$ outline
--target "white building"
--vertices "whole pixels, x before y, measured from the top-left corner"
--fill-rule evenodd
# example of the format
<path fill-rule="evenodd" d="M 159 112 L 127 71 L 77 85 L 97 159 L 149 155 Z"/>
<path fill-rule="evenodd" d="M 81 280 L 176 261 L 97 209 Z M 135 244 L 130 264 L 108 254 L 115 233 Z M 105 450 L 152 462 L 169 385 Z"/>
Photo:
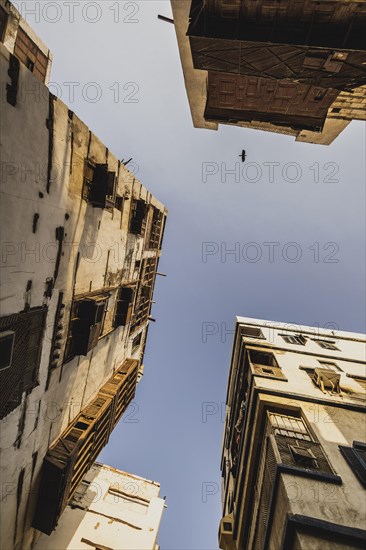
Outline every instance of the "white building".
<path fill-rule="evenodd" d="M 238 317 L 236 327 L 227 396 L 227 407 L 222 454 L 222 498 L 223 516 L 219 532 L 220 547 L 224 550 L 253 550 L 261 547 L 270 550 L 334 550 L 362 548 L 365 542 L 366 502 L 365 496 L 366 476 L 366 450 L 365 417 L 366 393 L 365 335 Z"/>
<path fill-rule="evenodd" d="M 95 463 L 88 472 L 71 501 L 65 510 L 55 531 L 49 536 L 42 534 L 33 550 L 84 550 L 98 549 L 109 550 L 158 550 L 157 536 L 165 505 L 165 500 L 159 497 L 160 484 L 112 468 L 101 464 Z"/>
<path fill-rule="evenodd" d="M 143 372 L 142 364 L 167 211 L 72 111 L 51 93 L 35 72 L 35 62 L 25 63 L 17 58 L 10 47 L 10 24 L 26 29 L 39 50 L 45 51 L 41 43 L 16 15 L 13 6 L 1 0 L 1 8 L 7 15 L 0 45 L 1 117 L 3 131 L 1 137 L 2 166 L 0 203 L 1 257 L 0 318 L 0 379 L 1 479 L 1 548 L 26 550 L 38 536 L 32 525 L 51 531 L 85 473 L 108 439 L 110 433 L 134 397 L 136 385 Z M 70 438 L 78 444 L 69 446 L 67 477 L 64 486 L 59 486 L 58 501 L 39 501 L 37 488 L 46 486 L 46 463 Z M 41 507 L 51 514 L 46 527 L 33 513 Z M 83 446 L 92 434 L 97 434 L 98 446 Z M 108 430 L 98 420 L 108 417 Z M 83 462 L 73 462 L 82 453 Z M 86 415 L 94 421 L 81 421 Z M 104 406 L 98 409 L 101 398 Z"/>

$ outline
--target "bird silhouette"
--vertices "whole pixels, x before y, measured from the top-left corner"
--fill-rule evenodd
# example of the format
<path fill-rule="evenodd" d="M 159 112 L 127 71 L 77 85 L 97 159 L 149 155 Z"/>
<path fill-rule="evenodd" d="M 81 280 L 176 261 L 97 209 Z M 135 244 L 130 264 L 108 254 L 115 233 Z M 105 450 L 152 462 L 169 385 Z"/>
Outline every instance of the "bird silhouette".
<path fill-rule="evenodd" d="M 246 157 L 246 151 L 244 150 L 242 150 L 242 152 L 239 156 L 241 157 L 243 163 L 244 161 L 245 163 Z"/>

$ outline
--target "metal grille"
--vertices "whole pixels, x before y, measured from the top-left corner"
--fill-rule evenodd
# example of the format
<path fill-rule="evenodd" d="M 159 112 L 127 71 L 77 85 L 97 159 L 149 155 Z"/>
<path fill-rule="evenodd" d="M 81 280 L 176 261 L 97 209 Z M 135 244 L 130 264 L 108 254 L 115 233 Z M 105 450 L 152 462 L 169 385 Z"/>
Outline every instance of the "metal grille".
<path fill-rule="evenodd" d="M 47 58 L 36 45 L 20 27 L 18 31 L 14 51 L 14 55 L 40 80 L 45 82 L 47 73 L 48 62 Z"/>
<path fill-rule="evenodd" d="M 25 391 L 30 392 L 38 383 L 37 379 L 41 353 L 43 336 L 47 312 L 47 308 L 39 308 L 22 313 L 0 318 L 0 332 L 10 330 L 15 332 L 13 353 L 10 367 L 0 373 L 0 384 L 1 388 L 0 399 L 0 418 L 4 418 L 20 404 L 22 396 Z"/>
<path fill-rule="evenodd" d="M 299 440 L 312 441 L 306 426 L 301 418 L 295 417 L 274 413 L 269 413 L 269 421 L 271 425 L 272 431 L 275 435 L 287 436 L 287 437 L 299 439 Z"/>

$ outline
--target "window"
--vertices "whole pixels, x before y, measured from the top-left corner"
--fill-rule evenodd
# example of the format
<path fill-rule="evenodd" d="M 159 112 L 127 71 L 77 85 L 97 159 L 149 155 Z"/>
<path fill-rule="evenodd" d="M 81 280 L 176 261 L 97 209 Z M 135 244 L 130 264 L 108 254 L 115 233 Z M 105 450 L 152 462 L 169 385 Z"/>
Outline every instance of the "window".
<path fill-rule="evenodd" d="M 28 311 L 0 318 L 0 418 L 4 418 L 20 404 L 24 392 L 31 392 L 38 384 L 38 371 L 41 357 L 42 343 L 47 312 L 47 308 L 36 308 Z"/>
<path fill-rule="evenodd" d="M 302 366 L 300 366 L 300 369 L 305 371 L 308 375 L 314 384 L 324 393 L 329 392 L 332 396 L 335 392 L 339 394 L 344 390 L 341 390 L 340 383 L 340 376 L 339 372 L 335 369 L 331 368 L 317 368 Z"/>
<path fill-rule="evenodd" d="M 84 183 L 82 196 L 95 207 L 104 208 L 113 208 L 116 200 L 115 194 L 116 174 L 108 170 L 108 164 L 95 164 L 86 159 L 84 167 Z"/>
<path fill-rule="evenodd" d="M 19 27 L 15 43 L 14 54 L 37 78 L 43 82 L 46 80 L 48 65 L 48 59 L 38 47 L 24 31 L 21 27 Z"/>
<path fill-rule="evenodd" d="M 118 195 L 116 196 L 115 207 L 116 209 L 122 212 L 123 210 L 123 208 L 124 198 Z"/>
<path fill-rule="evenodd" d="M 142 338 L 142 332 L 141 332 L 133 339 L 132 348 L 132 353 L 134 353 L 137 351 L 141 344 Z"/>
<path fill-rule="evenodd" d="M 15 334 L 15 332 L 11 331 L 5 331 L 0 333 L 0 371 L 7 369 L 11 366 L 13 353 Z"/>
<path fill-rule="evenodd" d="M 352 470 L 363 486 L 366 488 L 366 443 L 354 441 L 352 447 L 343 446 L 339 446 L 340 451 L 349 465 Z"/>
<path fill-rule="evenodd" d="M 312 439 L 303 420 L 299 417 L 285 415 L 277 413 L 268 413 L 269 419 L 274 435 L 279 435 L 293 438 L 301 440 L 312 441 Z"/>
<path fill-rule="evenodd" d="M 241 329 L 241 334 L 246 337 L 254 338 L 265 339 L 265 338 L 260 328 L 256 327 L 248 326 L 242 326 Z"/>
<path fill-rule="evenodd" d="M 86 356 L 91 350 L 95 348 L 102 334 L 104 321 L 108 302 L 109 295 L 101 295 L 99 296 L 94 296 L 81 300 L 75 301 L 72 306 L 70 326 L 66 351 L 66 358 L 69 360 L 78 355 Z"/>
<path fill-rule="evenodd" d="M 121 287 L 119 291 L 116 303 L 115 326 L 126 326 L 130 322 L 132 314 L 134 297 L 134 287 Z"/>
<path fill-rule="evenodd" d="M 151 221 L 150 234 L 147 243 L 147 249 L 158 249 L 160 242 L 162 233 L 163 217 L 163 212 L 156 208 L 152 207 L 153 212 Z"/>
<path fill-rule="evenodd" d="M 327 362 L 318 360 L 321 366 L 321 368 L 332 370 L 336 372 L 343 372 L 342 370 L 336 363 L 332 362 Z"/>
<path fill-rule="evenodd" d="M 268 412 L 269 428 L 269 432 L 274 436 L 277 447 L 280 454 L 282 463 L 295 466 L 309 470 L 320 470 L 324 472 L 333 473 L 320 444 L 311 433 L 304 419 L 301 415 L 297 416 Z"/>
<path fill-rule="evenodd" d="M 146 226 L 146 222 L 147 206 L 146 202 L 143 200 L 132 200 L 130 223 L 130 232 L 137 235 L 142 235 L 145 230 Z"/>
<path fill-rule="evenodd" d="M 275 378 L 285 380 L 287 380 L 283 374 L 282 370 L 278 364 L 273 353 L 269 353 L 255 350 L 249 350 L 249 355 L 252 371 L 254 375 L 265 377 Z"/>
<path fill-rule="evenodd" d="M 140 280 L 133 314 L 131 324 L 130 334 L 136 331 L 141 325 L 147 321 L 150 314 L 151 302 L 157 266 L 158 260 L 157 258 L 149 258 L 142 261 Z"/>
<path fill-rule="evenodd" d="M 298 445 L 289 445 L 289 447 L 293 457 L 295 463 L 306 468 L 319 468 L 315 456 L 311 450 L 301 446 L 297 444 Z"/>
<path fill-rule="evenodd" d="M 336 350 L 339 351 L 339 349 L 335 344 L 334 342 L 325 340 L 315 340 L 315 341 L 318 345 L 324 349 L 332 350 Z"/>
<path fill-rule="evenodd" d="M 292 344 L 301 345 L 305 345 L 307 341 L 305 337 L 301 335 L 280 335 L 285 342 Z"/>

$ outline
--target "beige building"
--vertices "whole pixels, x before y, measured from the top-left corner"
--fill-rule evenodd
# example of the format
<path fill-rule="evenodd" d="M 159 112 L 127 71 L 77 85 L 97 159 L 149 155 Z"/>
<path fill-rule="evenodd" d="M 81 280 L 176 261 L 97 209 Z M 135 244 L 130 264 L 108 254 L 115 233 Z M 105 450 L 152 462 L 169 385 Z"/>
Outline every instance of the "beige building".
<path fill-rule="evenodd" d="M 358 334 L 237 317 L 227 396 L 227 403 L 222 455 L 222 500 L 223 516 L 219 530 L 219 543 L 222 550 L 252 550 L 256 549 L 279 550 L 334 550 L 363 548 L 366 540 L 366 453 L 365 420 L 366 390 L 365 336 Z"/>
<path fill-rule="evenodd" d="M 366 120 L 366 49 L 363 30 L 365 24 L 366 2 L 340 1 L 321 3 L 304 0 L 296 3 L 285 0 L 279 5 L 277 1 L 217 0 L 171 0 L 175 27 L 187 94 L 194 127 L 218 130 L 220 123 L 295 136 L 297 141 L 329 145 L 353 120 Z"/>
<path fill-rule="evenodd" d="M 1 135 L 2 167 L 0 206 L 1 253 L 0 320 L 0 377 L 1 481 L 1 549 L 29 549 L 40 533 L 34 528 L 50 533 L 90 467 L 108 440 L 111 432 L 134 397 L 137 383 L 143 374 L 143 359 L 167 211 L 126 167 L 64 103 L 51 94 L 36 71 L 38 51 L 46 55 L 44 46 L 17 15 L 10 3 L 1 0 L 1 9 L 7 13 L 3 32 L 4 42 L 0 44 L 1 117 L 3 130 Z M 28 59 L 37 58 L 32 64 L 18 59 L 8 41 L 16 36 L 9 26 L 18 32 L 21 27 L 30 37 Z"/>
<path fill-rule="evenodd" d="M 158 550 L 157 536 L 165 505 L 164 499 L 159 496 L 160 488 L 158 483 L 114 469 L 108 466 L 95 463 L 84 477 L 75 494 L 65 510 L 55 531 L 49 536 L 43 534 L 35 545 L 34 550 L 92 550 L 96 549 L 111 550 Z"/>

